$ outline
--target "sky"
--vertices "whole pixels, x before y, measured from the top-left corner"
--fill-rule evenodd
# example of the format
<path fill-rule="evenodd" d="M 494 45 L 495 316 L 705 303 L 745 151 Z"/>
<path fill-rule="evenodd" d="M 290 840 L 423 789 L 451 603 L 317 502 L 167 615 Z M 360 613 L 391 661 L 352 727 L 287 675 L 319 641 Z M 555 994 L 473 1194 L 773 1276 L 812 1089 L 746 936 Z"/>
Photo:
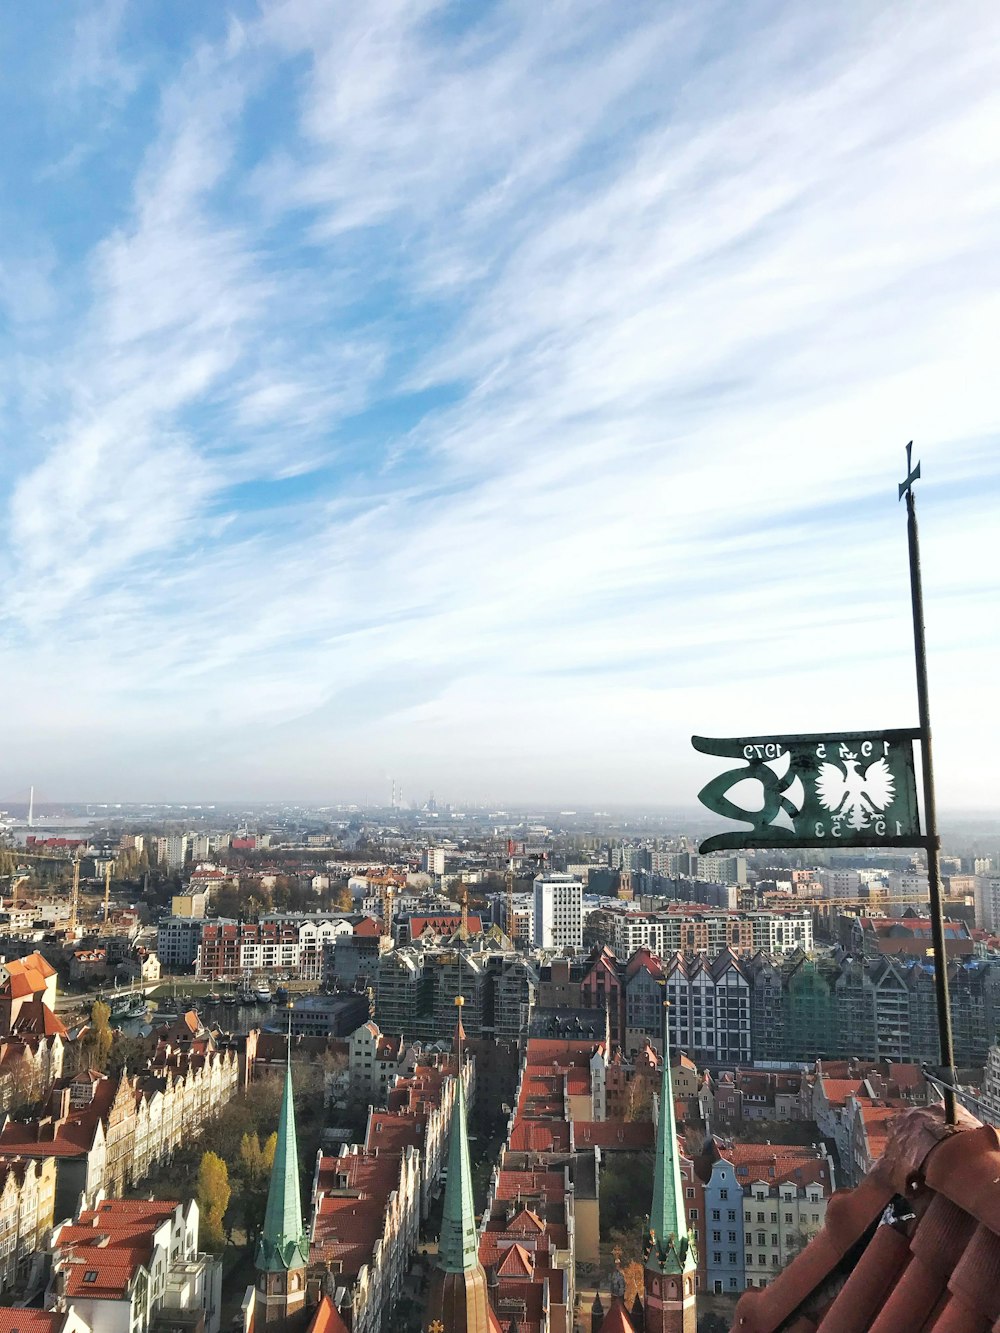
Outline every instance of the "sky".
<path fill-rule="evenodd" d="M 998 330 L 1000 326 L 1000 9 L 987 1 L 815 4 L 766 2 L 311 0 L 159 5 L 145 0 L 42 0 L 0 11 L 0 695 L 4 710 L 0 791 L 52 800 L 387 800 L 394 779 L 404 801 L 690 804 L 718 763 L 692 752 L 689 738 L 916 725 L 903 480 L 906 440 L 914 439 L 939 806 L 990 812 L 1000 808 Z"/>

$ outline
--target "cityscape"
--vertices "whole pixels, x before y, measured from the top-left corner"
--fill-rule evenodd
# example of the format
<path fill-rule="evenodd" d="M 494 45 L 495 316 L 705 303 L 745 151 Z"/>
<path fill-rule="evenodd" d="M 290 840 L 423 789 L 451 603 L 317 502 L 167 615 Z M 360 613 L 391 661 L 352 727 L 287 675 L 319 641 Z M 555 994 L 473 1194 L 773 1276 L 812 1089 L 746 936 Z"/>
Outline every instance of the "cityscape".
<path fill-rule="evenodd" d="M 338 1330 L 421 1329 L 445 1317 L 562 1332 L 627 1320 L 633 1328 L 727 1328 L 740 1295 L 767 1287 L 818 1234 L 834 1194 L 872 1179 L 895 1118 L 942 1102 L 926 872 L 919 855 L 874 849 L 699 855 L 695 841 L 665 818 L 570 815 L 456 811 L 429 800 L 421 807 L 243 813 L 236 827 L 212 810 L 181 819 L 173 809 L 111 818 L 40 809 L 32 794 L 23 812 L 2 812 L 2 1078 L 3 1298 L 101 1333 L 125 1310 L 139 1329 L 281 1326 L 297 1317 Z M 949 979 L 960 1104 L 981 1123 L 1000 1124 L 1000 827 L 942 851 Z M 677 1275 L 677 1300 L 656 1300 L 664 1273 Z"/>
<path fill-rule="evenodd" d="M 998 581 L 997 238 L 1000 233 L 1000 7 L 977 0 L 870 0 L 835 6 L 674 0 L 234 0 L 205 4 L 39 0 L 0 7 L 0 979 L 0 1333 L 1000 1333 L 1000 585 Z"/>

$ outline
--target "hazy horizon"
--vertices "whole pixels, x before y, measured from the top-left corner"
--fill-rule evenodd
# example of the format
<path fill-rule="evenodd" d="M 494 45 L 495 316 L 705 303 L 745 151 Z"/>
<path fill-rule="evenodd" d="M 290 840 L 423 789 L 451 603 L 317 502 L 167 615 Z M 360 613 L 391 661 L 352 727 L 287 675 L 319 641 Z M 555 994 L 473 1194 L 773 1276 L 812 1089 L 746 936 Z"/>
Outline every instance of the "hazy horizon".
<path fill-rule="evenodd" d="M 203 800 L 384 801 L 394 778 L 407 798 L 575 806 L 690 804 L 718 765 L 691 750 L 689 738 L 916 726 L 904 507 L 896 502 L 908 438 L 915 438 L 938 795 L 941 811 L 1000 810 L 996 518 L 1000 484 L 995 354 L 1000 228 L 1000 10 L 969 0 L 806 7 L 784 2 L 645 7 L 581 4 L 267 0 L 157 10 L 98 0 L 0 13 L 5 143 L 0 210 L 0 692 L 6 711 L 0 785 L 56 800 L 94 792 L 212 792 Z"/>

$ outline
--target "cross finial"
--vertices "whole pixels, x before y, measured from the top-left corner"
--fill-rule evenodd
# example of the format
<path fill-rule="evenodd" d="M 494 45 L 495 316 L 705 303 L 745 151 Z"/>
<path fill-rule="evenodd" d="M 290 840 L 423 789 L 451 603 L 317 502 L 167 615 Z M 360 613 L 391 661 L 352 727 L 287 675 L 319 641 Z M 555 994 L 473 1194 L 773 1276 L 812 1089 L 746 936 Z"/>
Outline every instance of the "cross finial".
<path fill-rule="evenodd" d="M 444 1333 L 444 1329 L 445 1327 L 442 1321 L 435 1319 L 428 1326 L 428 1333 Z"/>
<path fill-rule="evenodd" d="M 898 492 L 900 501 L 906 493 L 911 490 L 912 483 L 922 475 L 919 460 L 915 467 L 911 467 L 911 456 L 913 441 L 909 441 L 906 446 L 907 462 L 907 476 L 905 481 L 899 484 Z"/>

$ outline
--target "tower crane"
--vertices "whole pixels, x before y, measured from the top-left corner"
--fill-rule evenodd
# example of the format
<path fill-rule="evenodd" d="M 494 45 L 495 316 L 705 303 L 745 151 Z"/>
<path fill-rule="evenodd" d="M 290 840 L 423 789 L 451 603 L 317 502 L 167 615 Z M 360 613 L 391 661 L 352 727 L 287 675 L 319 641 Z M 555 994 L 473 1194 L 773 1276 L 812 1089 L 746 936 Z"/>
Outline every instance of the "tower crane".
<path fill-rule="evenodd" d="M 68 930 L 69 937 L 75 937 L 77 932 L 79 895 L 80 865 L 80 859 L 78 854 L 74 854 L 73 863 L 73 873 Z"/>

